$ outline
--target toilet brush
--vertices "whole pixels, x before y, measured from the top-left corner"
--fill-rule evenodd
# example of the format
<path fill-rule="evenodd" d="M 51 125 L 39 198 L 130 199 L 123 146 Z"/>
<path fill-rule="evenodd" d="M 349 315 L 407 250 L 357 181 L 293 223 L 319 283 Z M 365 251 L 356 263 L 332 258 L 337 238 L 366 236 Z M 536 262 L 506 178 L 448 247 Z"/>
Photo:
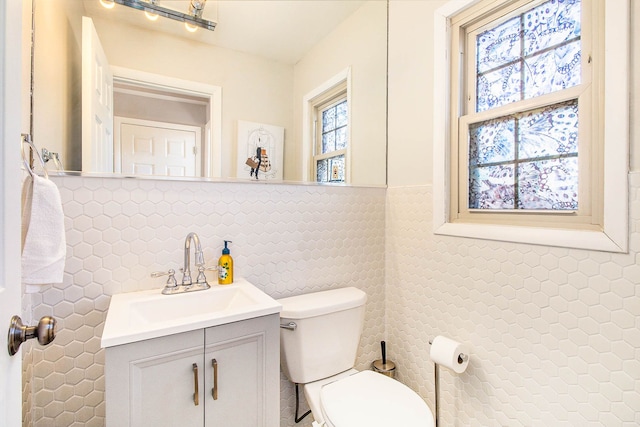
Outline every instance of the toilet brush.
<path fill-rule="evenodd" d="M 395 365 L 393 361 L 387 361 L 386 354 L 386 342 L 381 340 L 381 348 L 382 358 L 381 360 L 377 360 L 372 363 L 372 370 L 383 374 L 392 378 L 395 376 Z"/>

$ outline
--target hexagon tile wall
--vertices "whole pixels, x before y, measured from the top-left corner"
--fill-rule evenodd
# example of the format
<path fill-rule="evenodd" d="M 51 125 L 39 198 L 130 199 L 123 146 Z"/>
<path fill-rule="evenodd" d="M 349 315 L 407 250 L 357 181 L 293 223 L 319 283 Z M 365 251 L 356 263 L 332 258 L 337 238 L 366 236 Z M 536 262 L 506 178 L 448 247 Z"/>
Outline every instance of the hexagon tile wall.
<path fill-rule="evenodd" d="M 443 426 L 581 426 L 630 427 L 640 425 L 640 209 L 640 173 L 632 173 L 631 178 L 630 254 L 620 254 L 436 236 L 432 232 L 431 187 L 390 188 L 387 195 L 386 300 L 386 333 L 393 358 L 399 367 L 398 377 L 422 395 L 431 405 L 434 398 L 433 364 L 429 360 L 429 339 L 441 334 L 469 344 L 471 351 L 471 362 L 465 373 L 457 375 L 441 368 L 441 418 Z"/>
<path fill-rule="evenodd" d="M 124 180 L 78 177 L 54 177 L 63 199 L 68 250 L 64 283 L 32 296 L 33 318 L 53 314 L 59 321 L 59 333 L 53 344 L 47 347 L 31 346 L 23 357 L 33 359 L 32 378 L 27 378 L 25 406 L 33 408 L 25 414 L 25 421 L 35 426 L 104 426 L 104 353 L 100 346 L 100 338 L 111 294 L 164 287 L 163 279 L 150 279 L 150 272 L 182 267 L 184 240 L 190 230 L 199 234 L 208 263 L 216 263 L 225 239 L 234 241 L 231 248 L 235 263 L 235 275 L 246 278 L 275 298 L 336 287 L 355 286 L 366 291 L 369 297 L 366 324 L 357 366 L 364 369 L 376 357 L 384 329 L 384 240 L 385 190 L 381 188 L 345 188 L 254 183 L 218 183 Z M 281 426 L 293 426 L 295 399 L 292 386 L 282 378 Z"/>
<path fill-rule="evenodd" d="M 26 418 L 36 426 L 100 426 L 104 424 L 104 359 L 98 343 L 110 297 L 115 293 L 162 287 L 162 283 L 148 278 L 150 272 L 180 266 L 184 238 L 189 231 L 196 231 L 205 245 L 205 257 L 213 262 L 219 256 L 222 239 L 232 239 L 238 275 L 247 277 L 275 298 L 342 285 L 355 285 L 369 293 L 366 324 L 357 366 L 361 370 L 378 357 L 378 342 L 386 336 L 389 355 L 398 365 L 398 378 L 419 392 L 431 406 L 433 401 L 433 366 L 429 359 L 429 339 L 440 333 L 470 344 L 472 361 L 466 372 L 456 377 L 444 369 L 441 374 L 441 419 L 444 426 L 588 426 L 627 427 L 640 425 L 640 231 L 640 172 L 630 174 L 630 254 L 618 254 L 437 236 L 431 233 L 431 186 L 381 189 L 303 186 L 195 183 L 67 177 L 54 178 L 61 188 L 65 209 L 69 251 L 64 285 L 32 295 L 33 318 L 52 313 L 60 319 L 61 331 L 52 348 L 28 347 L 24 357 L 34 361 L 25 371 Z M 282 377 L 281 427 L 293 426 L 294 388 Z M 299 426 L 310 427 L 309 418 Z"/>

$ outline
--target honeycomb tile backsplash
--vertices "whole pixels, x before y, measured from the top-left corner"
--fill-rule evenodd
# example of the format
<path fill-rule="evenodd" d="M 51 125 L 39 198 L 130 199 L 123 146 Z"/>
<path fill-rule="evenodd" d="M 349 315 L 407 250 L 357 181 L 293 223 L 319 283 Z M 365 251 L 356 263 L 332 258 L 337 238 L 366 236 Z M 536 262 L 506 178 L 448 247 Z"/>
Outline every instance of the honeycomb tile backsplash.
<path fill-rule="evenodd" d="M 356 368 L 365 369 L 379 356 L 379 341 L 386 338 L 389 358 L 397 364 L 397 378 L 418 392 L 433 409 L 434 388 L 433 365 L 429 359 L 429 339 L 441 333 L 471 346 L 471 362 L 466 372 L 458 376 L 441 369 L 440 417 L 442 426 L 637 426 L 640 422 L 640 173 L 631 173 L 629 255 L 486 241 L 432 235 L 431 186 L 388 188 L 354 188 L 234 183 L 197 183 L 69 177 L 53 177 L 60 188 L 65 208 L 68 255 L 64 284 L 33 295 L 24 306 L 31 318 L 54 314 L 60 321 L 60 333 L 51 347 L 27 346 L 23 356 L 33 362 L 25 370 L 25 426 L 104 426 L 104 355 L 100 347 L 100 338 L 111 294 L 163 287 L 163 280 L 149 278 L 150 272 L 182 266 L 184 237 L 191 231 L 198 233 L 205 249 L 205 259 L 212 264 L 219 257 L 223 239 L 231 240 L 237 275 L 245 277 L 275 298 L 347 285 L 363 288 L 369 296 L 366 323 Z M 292 385 L 281 375 L 281 427 L 311 427 L 311 417 L 294 424 L 295 395 Z M 309 409 L 303 397 L 299 413 Z"/>
<path fill-rule="evenodd" d="M 111 296 L 117 293 L 162 288 L 165 280 L 150 278 L 150 272 L 182 268 L 184 239 L 191 230 L 199 235 L 208 265 L 216 263 L 225 239 L 230 241 L 236 276 L 245 277 L 274 298 L 344 286 L 357 286 L 368 294 L 366 325 L 357 366 L 364 369 L 378 354 L 378 342 L 384 337 L 384 240 L 385 188 L 348 188 L 250 183 L 172 182 L 166 181 L 110 179 L 82 177 L 55 177 L 63 202 L 68 249 L 64 283 L 31 296 L 32 316 L 54 315 L 59 321 L 59 332 L 53 344 L 45 348 L 33 345 L 24 355 L 34 361 L 26 387 L 25 406 L 32 409 L 24 414 L 25 426 L 103 426 L 105 410 L 104 352 L 100 347 L 100 339 Z M 295 398 L 292 386 L 282 377 L 281 426 L 293 426 Z M 301 426 L 311 426 L 309 418 Z"/>
<path fill-rule="evenodd" d="M 640 425 L 640 175 L 634 172 L 631 177 L 630 254 L 619 254 L 439 236 L 432 234 L 432 187 L 390 188 L 387 193 L 386 246 L 386 333 L 391 354 L 398 367 L 398 378 L 417 391 L 433 408 L 434 394 L 434 368 L 429 359 L 429 340 L 437 335 L 444 335 L 468 344 L 471 350 L 470 365 L 462 375 L 440 368 L 440 418 L 443 426 L 523 426 L 628 427 Z"/>

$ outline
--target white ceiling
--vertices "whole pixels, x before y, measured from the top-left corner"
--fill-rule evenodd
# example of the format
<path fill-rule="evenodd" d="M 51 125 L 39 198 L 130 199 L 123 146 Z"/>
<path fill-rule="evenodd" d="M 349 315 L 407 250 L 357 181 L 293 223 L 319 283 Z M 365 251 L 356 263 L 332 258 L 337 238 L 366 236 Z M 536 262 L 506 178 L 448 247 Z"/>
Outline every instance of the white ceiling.
<path fill-rule="evenodd" d="M 153 22 L 147 19 L 142 11 L 119 5 L 110 10 L 104 9 L 98 0 L 83 0 L 86 14 L 90 16 L 108 17 L 137 26 L 169 33 L 226 48 L 263 56 L 287 63 L 295 63 L 313 46 L 328 34 L 366 1 L 383 1 L 381 0 L 222 0 L 218 1 L 208 0 L 202 17 L 218 23 L 214 32 L 200 28 L 194 33 L 187 33 L 183 23 L 160 17 L 157 21 Z M 190 0 L 160 0 L 159 5 L 186 13 Z"/>

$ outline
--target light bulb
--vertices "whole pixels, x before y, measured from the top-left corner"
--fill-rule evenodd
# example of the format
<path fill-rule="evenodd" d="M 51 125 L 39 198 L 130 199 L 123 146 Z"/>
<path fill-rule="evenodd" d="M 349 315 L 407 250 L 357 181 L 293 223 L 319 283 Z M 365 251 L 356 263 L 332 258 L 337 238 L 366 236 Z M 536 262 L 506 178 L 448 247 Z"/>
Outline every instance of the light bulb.
<path fill-rule="evenodd" d="M 146 18 L 152 21 L 156 21 L 158 19 L 159 15 L 154 13 L 151 13 L 147 11 L 145 11 Z"/>
<path fill-rule="evenodd" d="M 100 4 L 104 7 L 108 9 L 110 9 L 114 8 L 115 4 L 114 0 L 100 0 Z"/>
<path fill-rule="evenodd" d="M 197 31 L 198 27 L 185 22 L 185 26 L 186 30 L 192 33 L 195 33 Z"/>

